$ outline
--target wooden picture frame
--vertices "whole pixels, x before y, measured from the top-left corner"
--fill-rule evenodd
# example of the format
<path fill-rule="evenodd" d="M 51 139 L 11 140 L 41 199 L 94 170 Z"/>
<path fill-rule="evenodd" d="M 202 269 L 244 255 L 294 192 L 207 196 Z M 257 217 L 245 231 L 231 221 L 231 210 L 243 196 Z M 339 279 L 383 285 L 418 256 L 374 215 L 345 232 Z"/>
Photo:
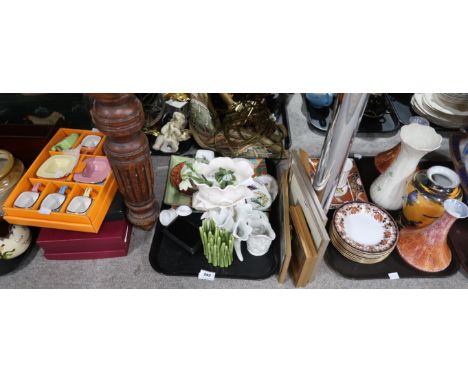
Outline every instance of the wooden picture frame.
<path fill-rule="evenodd" d="M 299 206 L 290 206 L 290 214 L 293 227 L 293 231 L 291 244 L 293 252 L 290 263 L 290 272 L 296 287 L 305 287 L 310 280 L 314 278 L 316 266 L 319 259 L 319 255 L 316 249 L 301 207 Z"/>
<path fill-rule="evenodd" d="M 323 210 L 312 186 L 311 180 L 298 152 L 293 150 L 292 157 L 291 166 L 289 174 L 289 202 L 290 206 L 300 207 L 307 229 L 312 241 L 313 249 L 308 248 L 308 253 L 317 253 L 316 259 L 312 262 L 313 266 L 307 266 L 306 272 L 309 272 L 308 281 L 313 280 L 316 266 L 323 257 L 327 249 L 330 242 L 330 238 L 326 228 L 327 218 Z M 292 259 L 296 256 L 295 251 L 300 250 L 297 243 L 292 243 Z M 300 281 L 298 278 L 295 282 L 301 285 L 304 278 L 303 276 Z M 298 216 L 299 215 L 296 211 L 296 221 L 301 220 Z M 297 234 L 297 227 L 294 227 Z M 301 232 L 305 232 L 302 228 Z"/>
<path fill-rule="evenodd" d="M 281 245 L 281 267 L 278 276 L 278 282 L 282 284 L 286 281 L 290 264 L 292 252 L 291 251 L 291 230 L 289 206 L 289 184 L 288 180 L 289 174 L 289 169 L 287 169 L 281 173 L 280 184 L 279 202 L 281 226 L 281 236 L 282 240 Z"/>
<path fill-rule="evenodd" d="M 326 224 L 328 219 L 315 192 L 313 188 L 312 182 L 309 173 L 309 165 L 307 161 L 308 160 L 304 161 L 304 155 L 307 159 L 308 157 L 307 153 L 303 150 L 299 151 L 295 150 L 292 153 L 292 159 L 291 166 L 294 170 L 294 172 L 297 176 L 303 190 L 304 195 L 315 212 L 315 215 L 322 221 L 324 225 Z"/>

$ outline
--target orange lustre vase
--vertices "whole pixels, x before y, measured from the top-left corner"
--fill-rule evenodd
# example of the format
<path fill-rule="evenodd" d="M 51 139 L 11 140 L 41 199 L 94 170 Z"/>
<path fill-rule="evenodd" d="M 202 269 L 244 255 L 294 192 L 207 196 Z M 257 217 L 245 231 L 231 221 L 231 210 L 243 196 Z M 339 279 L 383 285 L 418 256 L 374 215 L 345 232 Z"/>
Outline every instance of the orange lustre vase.
<path fill-rule="evenodd" d="M 451 227 L 457 219 L 468 217 L 468 206 L 456 199 L 449 199 L 444 202 L 444 214 L 429 226 L 422 228 L 405 228 L 401 230 L 397 247 L 400 256 L 410 265 L 419 270 L 427 272 L 438 272 L 442 271 L 448 267 L 452 259 L 451 251 L 447 243 L 447 237 Z"/>

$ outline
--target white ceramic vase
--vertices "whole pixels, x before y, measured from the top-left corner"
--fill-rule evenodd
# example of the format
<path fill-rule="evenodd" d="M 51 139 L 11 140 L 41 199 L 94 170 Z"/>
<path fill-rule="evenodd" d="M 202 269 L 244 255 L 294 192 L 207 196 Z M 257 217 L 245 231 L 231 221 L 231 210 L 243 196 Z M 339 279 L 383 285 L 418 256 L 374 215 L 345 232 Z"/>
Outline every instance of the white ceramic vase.
<path fill-rule="evenodd" d="M 413 174 L 416 169 L 419 162 L 424 155 L 439 148 L 442 141 L 442 136 L 436 133 L 432 127 L 416 124 L 410 124 L 402 127 L 400 132 L 401 144 L 401 148 L 398 156 L 385 172 L 380 175 L 372 184 L 370 190 L 370 195 L 373 202 L 379 206 L 388 210 L 397 210 L 402 208 L 405 196 L 406 185 L 409 177 Z"/>
<path fill-rule="evenodd" d="M 264 212 L 259 211 L 255 211 L 256 213 L 251 216 L 248 222 L 252 230 L 250 235 L 247 241 L 247 248 L 250 254 L 254 256 L 261 256 L 265 255 L 268 251 L 272 242 L 276 237 L 276 235 L 270 224 L 269 220 L 267 216 Z"/>

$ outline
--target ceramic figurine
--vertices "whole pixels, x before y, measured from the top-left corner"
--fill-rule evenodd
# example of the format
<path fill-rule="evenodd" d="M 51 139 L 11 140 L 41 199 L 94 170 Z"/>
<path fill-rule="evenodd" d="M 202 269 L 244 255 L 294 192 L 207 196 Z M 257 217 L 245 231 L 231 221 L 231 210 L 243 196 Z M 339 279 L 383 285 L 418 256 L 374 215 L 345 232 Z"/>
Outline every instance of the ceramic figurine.
<path fill-rule="evenodd" d="M 427 272 L 438 272 L 442 271 L 448 267 L 452 259 L 451 251 L 447 243 L 447 237 L 451 227 L 456 220 L 468 217 L 468 206 L 456 199 L 447 199 L 444 203 L 444 214 L 432 224 L 423 228 L 405 228 L 400 231 L 400 236 L 397 245 L 398 251 L 401 257 L 410 265 L 419 270 Z"/>
<path fill-rule="evenodd" d="M 402 221 L 405 225 L 409 225 L 421 228 L 427 226 L 432 223 L 443 214 L 444 210 L 443 204 L 445 200 L 450 199 L 462 200 L 463 194 L 460 185 L 460 178 L 455 172 L 448 168 L 441 166 L 433 166 L 427 170 L 423 170 L 416 173 L 408 183 L 406 191 L 407 193 L 404 201 Z"/>
<path fill-rule="evenodd" d="M 153 145 L 153 149 L 159 151 L 159 150 L 166 153 L 174 153 L 178 151 L 179 147 L 179 142 L 188 140 L 190 136 L 189 132 L 185 128 L 187 124 L 186 118 L 183 113 L 178 112 L 174 112 L 171 120 L 163 126 L 161 130 L 161 134 L 157 138 L 155 144 Z"/>
<path fill-rule="evenodd" d="M 28 249 L 31 242 L 31 233 L 29 228 L 24 226 L 18 225 L 8 225 L 7 234 L 0 236 L 0 259 L 4 260 L 8 260 L 16 257 L 24 253 Z"/>
<path fill-rule="evenodd" d="M 389 210 L 397 210 L 402 208 L 405 197 L 406 184 L 408 179 L 416 169 L 419 162 L 424 155 L 439 148 L 442 141 L 442 136 L 436 133 L 434 129 L 428 126 L 415 124 L 410 124 L 402 127 L 400 132 L 401 144 L 401 148 L 397 158 L 388 168 L 385 172 L 378 177 L 372 184 L 370 190 L 370 195 L 373 202 L 379 206 Z"/>

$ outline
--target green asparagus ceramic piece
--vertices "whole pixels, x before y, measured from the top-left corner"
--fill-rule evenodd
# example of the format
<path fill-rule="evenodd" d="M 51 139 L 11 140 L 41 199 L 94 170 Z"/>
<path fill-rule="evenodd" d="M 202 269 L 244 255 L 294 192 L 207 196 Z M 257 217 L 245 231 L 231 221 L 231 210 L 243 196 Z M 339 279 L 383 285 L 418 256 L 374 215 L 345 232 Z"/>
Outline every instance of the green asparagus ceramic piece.
<path fill-rule="evenodd" d="M 223 229 L 218 228 L 213 220 L 204 220 L 199 230 L 204 250 L 204 254 L 207 259 L 208 263 L 216 267 L 226 268 L 232 264 L 233 260 L 233 237 L 231 233 Z"/>

